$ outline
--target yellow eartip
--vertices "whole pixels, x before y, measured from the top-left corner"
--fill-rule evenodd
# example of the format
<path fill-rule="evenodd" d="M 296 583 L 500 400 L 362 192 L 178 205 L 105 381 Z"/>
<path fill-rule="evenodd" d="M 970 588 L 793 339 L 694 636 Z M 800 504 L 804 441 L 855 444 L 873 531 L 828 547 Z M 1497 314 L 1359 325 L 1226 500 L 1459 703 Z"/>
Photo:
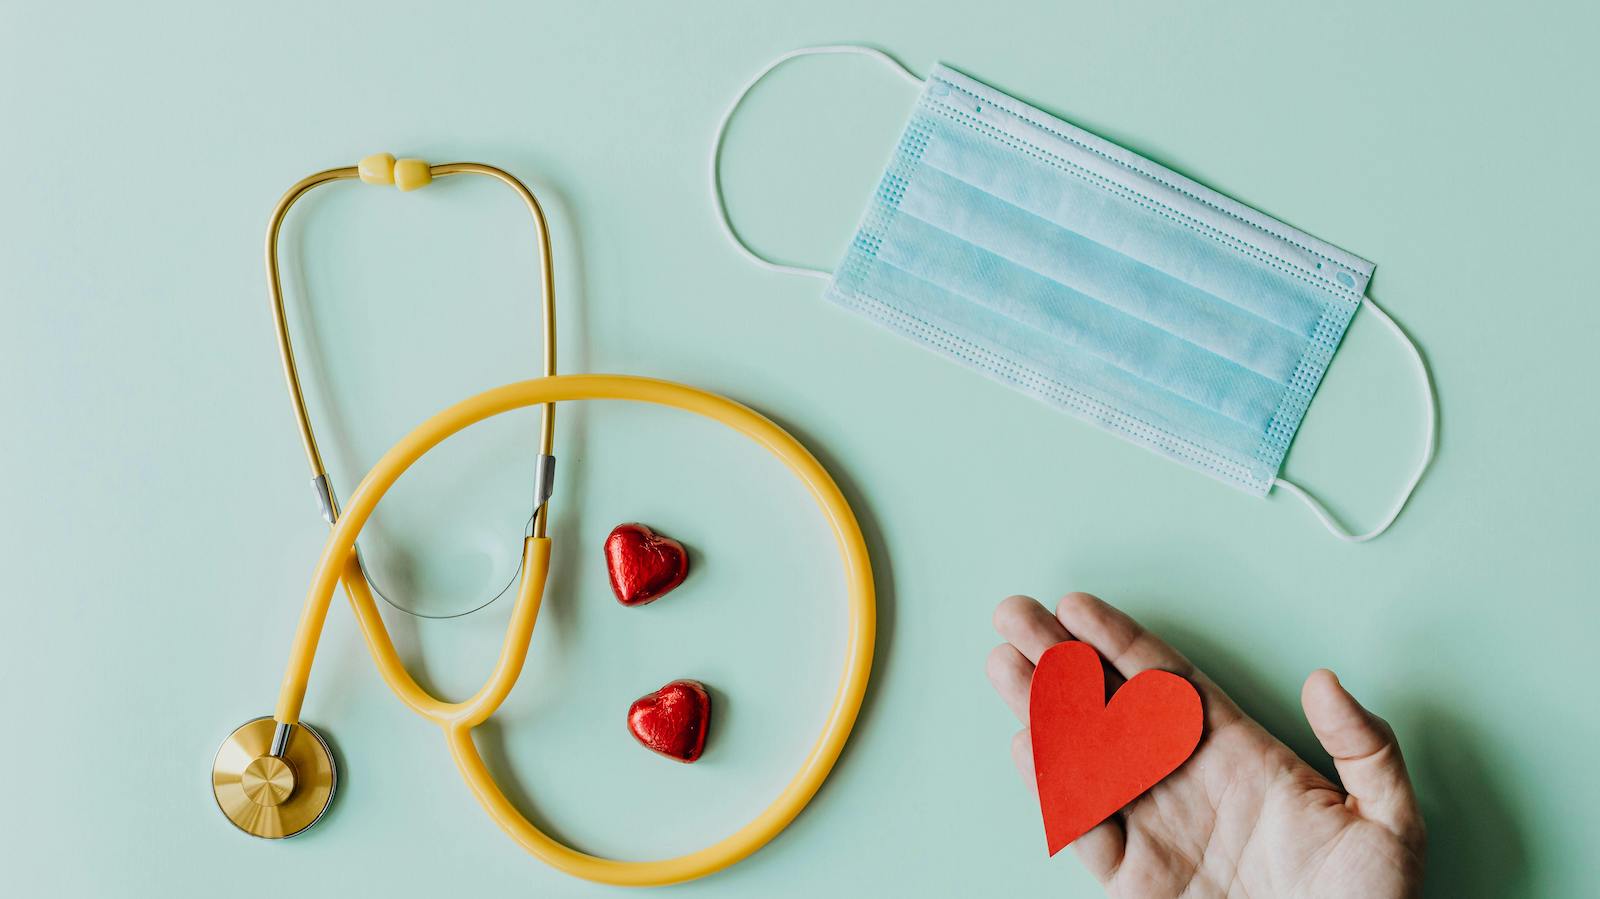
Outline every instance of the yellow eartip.
<path fill-rule="evenodd" d="M 422 159 L 400 159 L 393 164 L 393 181 L 400 191 L 410 191 L 424 186 L 432 181 L 430 165 Z"/>
<path fill-rule="evenodd" d="M 358 173 L 361 180 L 365 183 L 383 185 L 393 184 L 395 180 L 395 159 L 389 152 L 369 155 L 359 161 L 358 168 Z"/>

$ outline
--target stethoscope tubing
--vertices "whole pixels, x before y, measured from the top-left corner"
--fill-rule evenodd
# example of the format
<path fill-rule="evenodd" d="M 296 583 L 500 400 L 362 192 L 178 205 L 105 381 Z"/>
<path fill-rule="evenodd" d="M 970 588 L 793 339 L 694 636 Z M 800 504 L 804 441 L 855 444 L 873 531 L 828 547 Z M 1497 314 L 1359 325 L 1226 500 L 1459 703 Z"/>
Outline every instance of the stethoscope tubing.
<path fill-rule="evenodd" d="M 745 858 L 772 839 L 806 806 L 834 765 L 860 711 L 872 663 L 876 624 L 874 589 L 869 557 L 859 525 L 842 492 L 815 457 L 777 424 L 733 400 L 676 382 L 626 375 L 585 374 L 536 378 L 488 390 L 437 413 L 403 438 L 380 458 L 351 496 L 333 528 L 318 563 L 299 622 L 274 718 L 283 726 L 297 723 L 335 584 L 343 582 L 369 650 L 382 677 L 405 704 L 443 729 L 453 760 L 479 801 L 508 835 L 541 860 L 572 875 L 615 885 L 662 885 L 705 876 Z M 545 834 L 518 811 L 497 785 L 471 739 L 471 729 L 492 715 L 513 687 L 523 667 L 548 571 L 550 538 L 532 535 L 525 540 L 523 575 L 517 603 L 494 671 L 473 697 L 457 702 L 442 700 L 420 687 L 403 666 L 355 558 L 354 542 L 380 500 L 410 466 L 450 436 L 478 422 L 519 408 L 582 400 L 626 400 L 676 408 L 712 419 L 738 431 L 779 458 L 802 482 L 823 513 L 838 545 L 845 575 L 849 627 L 843 673 L 822 730 L 796 774 L 763 812 L 731 835 L 704 849 L 674 858 L 651 861 L 614 860 L 582 853 Z"/>

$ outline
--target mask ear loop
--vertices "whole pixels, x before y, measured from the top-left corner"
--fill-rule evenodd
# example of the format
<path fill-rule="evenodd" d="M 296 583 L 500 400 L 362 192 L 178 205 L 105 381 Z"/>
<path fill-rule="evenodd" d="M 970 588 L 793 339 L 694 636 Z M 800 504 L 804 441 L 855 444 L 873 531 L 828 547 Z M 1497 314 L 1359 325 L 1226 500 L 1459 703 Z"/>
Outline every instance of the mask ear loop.
<path fill-rule="evenodd" d="M 920 89 L 924 82 L 897 60 L 886 53 L 874 48 L 856 45 L 823 45 L 795 49 L 776 57 L 745 83 L 723 115 L 718 125 L 710 159 L 710 185 L 713 205 L 723 234 L 736 250 L 750 262 L 765 270 L 828 280 L 832 278 L 832 271 L 806 266 L 784 264 L 758 254 L 742 239 L 731 223 L 720 179 L 720 159 L 727 129 L 734 114 L 750 91 L 769 74 L 784 63 L 803 56 L 848 54 L 865 56 L 879 60 Z"/>
<path fill-rule="evenodd" d="M 1375 529 L 1363 534 L 1354 534 L 1337 521 L 1324 505 L 1304 489 L 1284 478 L 1274 478 L 1274 485 L 1283 487 L 1307 506 L 1329 532 L 1345 542 L 1364 543 L 1385 533 L 1399 516 L 1418 486 L 1435 455 L 1437 424 L 1437 402 L 1430 372 L 1416 344 L 1395 321 L 1369 298 L 1362 297 L 1363 306 L 1373 312 L 1409 349 L 1413 363 L 1422 382 L 1428 406 L 1426 422 L 1426 440 L 1420 463 L 1401 496 L 1387 516 Z"/>

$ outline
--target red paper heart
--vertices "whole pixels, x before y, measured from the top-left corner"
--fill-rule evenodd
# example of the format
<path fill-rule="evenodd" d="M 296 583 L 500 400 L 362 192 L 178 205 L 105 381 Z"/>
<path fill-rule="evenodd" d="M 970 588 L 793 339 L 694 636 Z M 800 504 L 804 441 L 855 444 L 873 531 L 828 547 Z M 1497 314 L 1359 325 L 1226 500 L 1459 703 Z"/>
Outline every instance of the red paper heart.
<path fill-rule="evenodd" d="M 670 591 L 683 581 L 688 571 L 688 556 L 682 544 L 675 540 L 658 535 L 642 524 L 628 523 L 614 527 L 605 542 L 604 550 L 612 588 L 619 602 L 626 606 L 636 606 L 646 604 Z"/>
<path fill-rule="evenodd" d="M 1101 659 L 1089 644 L 1073 641 L 1053 645 L 1041 657 L 1032 676 L 1029 707 L 1034 765 L 1049 854 L 1053 855 L 1176 770 L 1193 752 L 1203 731 L 1203 709 L 1197 692 L 1189 681 L 1169 672 L 1147 669 L 1125 683 L 1107 702 Z"/>
<path fill-rule="evenodd" d="M 637 700 L 631 705 L 628 714 L 628 729 L 640 743 L 655 752 L 681 762 L 690 763 L 698 759 L 704 748 L 710 718 L 710 697 L 703 685 L 695 680 L 675 680 L 660 689 Z"/>

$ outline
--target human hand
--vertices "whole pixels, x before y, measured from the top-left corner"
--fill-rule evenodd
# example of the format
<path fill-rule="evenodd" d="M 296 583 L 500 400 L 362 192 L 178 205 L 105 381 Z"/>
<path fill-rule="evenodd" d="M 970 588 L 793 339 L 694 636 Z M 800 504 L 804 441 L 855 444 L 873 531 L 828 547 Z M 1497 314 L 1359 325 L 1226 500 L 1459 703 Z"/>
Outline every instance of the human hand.
<path fill-rule="evenodd" d="M 1029 789 L 1035 788 L 1028 721 L 1030 684 L 1035 662 L 1049 646 L 1074 638 L 1090 644 L 1108 661 L 1108 692 L 1143 670 L 1162 669 L 1188 678 L 1199 691 L 1205 711 L 1205 729 L 1195 754 L 1170 776 L 1072 844 L 1078 856 L 1111 895 L 1130 897 L 1413 897 L 1420 891 L 1426 840 L 1424 826 L 1396 738 L 1389 726 L 1348 694 L 1331 671 L 1317 670 L 1305 681 L 1301 698 L 1306 717 L 1323 748 L 1331 755 L 1344 788 L 1329 781 L 1247 715 L 1180 654 L 1119 610 L 1089 594 L 1073 593 L 1062 599 L 1054 616 L 1031 597 L 1011 596 L 994 612 L 995 627 L 1007 641 L 990 652 L 987 667 L 992 684 L 1025 726 L 1012 740 L 1012 755 Z"/>

